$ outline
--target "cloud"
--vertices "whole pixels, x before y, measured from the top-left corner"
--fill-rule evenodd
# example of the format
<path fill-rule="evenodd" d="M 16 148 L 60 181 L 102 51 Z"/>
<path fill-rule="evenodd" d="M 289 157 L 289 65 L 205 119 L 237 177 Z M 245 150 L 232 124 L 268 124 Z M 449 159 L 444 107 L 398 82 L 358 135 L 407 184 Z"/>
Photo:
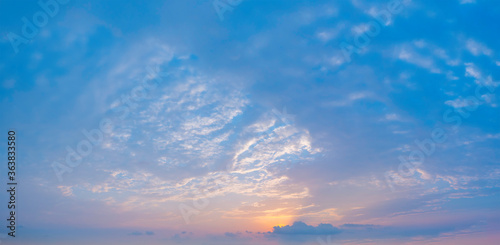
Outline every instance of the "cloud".
<path fill-rule="evenodd" d="M 454 108 L 461 108 L 469 106 L 475 106 L 474 101 L 462 98 L 456 98 L 458 99 L 445 101 L 445 104 L 450 106 Z"/>
<path fill-rule="evenodd" d="M 385 119 L 389 121 L 400 121 L 401 119 L 399 115 L 395 113 L 390 113 L 385 115 Z"/>
<path fill-rule="evenodd" d="M 357 91 L 359 92 L 354 92 L 347 95 L 344 99 L 328 102 L 325 104 L 326 106 L 339 107 L 350 106 L 355 102 L 359 100 L 374 98 L 374 96 L 372 92 L 364 91 Z"/>
<path fill-rule="evenodd" d="M 341 242 L 347 241 L 352 242 L 369 241 L 373 242 L 373 239 L 377 239 L 380 241 L 387 239 L 418 238 L 432 238 L 440 236 L 442 234 L 451 234 L 464 232 L 475 225 L 469 221 L 464 221 L 456 223 L 425 225 L 418 224 L 412 225 L 388 226 L 383 225 L 365 224 L 356 224 L 348 223 L 336 227 L 330 224 L 320 224 L 316 226 L 308 225 L 302 221 L 298 221 L 293 224 L 282 227 L 274 227 L 272 232 L 265 234 L 267 238 L 272 240 L 277 238 L 289 241 L 300 241 L 305 242 L 320 241 L 326 236 L 328 240 L 335 240 Z"/>
<path fill-rule="evenodd" d="M 432 73 L 441 73 L 441 70 L 436 66 L 435 61 L 431 56 L 423 55 L 418 52 L 414 48 L 409 46 L 410 45 L 404 45 L 396 49 L 396 57 L 401 60 L 418 66 L 424 68 L 428 70 Z"/>
<path fill-rule="evenodd" d="M 482 77 L 481 73 L 476 66 L 472 63 L 466 63 L 466 76 L 474 77 L 476 79 L 482 79 Z"/>
<path fill-rule="evenodd" d="M 320 224 L 317 226 L 311 226 L 301 221 L 297 221 L 292 225 L 282 226 L 284 227 L 277 226 L 273 227 L 272 234 L 285 235 L 332 235 L 340 233 L 340 229 L 335 227 L 330 224 Z"/>
<path fill-rule="evenodd" d="M 242 234 L 238 232 L 238 233 L 227 232 L 224 234 L 226 237 L 235 238 L 241 235 Z"/>
<path fill-rule="evenodd" d="M 467 50 L 475 56 L 484 55 L 490 56 L 492 54 L 492 50 L 483 44 L 480 43 L 472 39 L 470 39 L 466 42 L 466 46 Z"/>
<path fill-rule="evenodd" d="M 333 28 L 324 29 L 316 33 L 316 37 L 323 42 L 328 42 L 338 37 L 339 33 L 345 28 L 345 23 L 342 23 L 338 24 Z"/>
<path fill-rule="evenodd" d="M 116 122 L 112 132 L 104 140 L 101 149 L 96 149 L 92 156 L 105 156 L 111 160 L 99 166 L 99 171 L 105 177 L 73 186 L 79 190 L 83 190 L 91 195 L 106 201 L 108 205 L 118 206 L 127 210 L 137 207 L 154 207 L 160 209 L 159 204 L 171 201 L 181 202 L 189 201 L 202 195 L 206 198 L 220 197 L 235 193 L 241 195 L 265 198 L 298 199 L 310 196 L 308 188 L 294 183 L 286 174 L 286 170 L 301 162 L 312 160 L 321 150 L 313 146 L 313 140 L 308 131 L 294 125 L 293 117 L 277 110 L 260 106 L 249 99 L 241 89 L 228 82 L 197 74 L 187 65 L 172 67 L 167 64 L 163 64 L 171 76 L 163 81 L 160 86 L 131 110 L 128 118 Z M 125 193 L 127 198 L 116 198 L 111 195 L 116 192 Z M 113 113 L 113 106 L 109 113 Z M 102 160 L 92 159 L 98 162 Z"/>
<path fill-rule="evenodd" d="M 74 196 L 73 191 L 71 186 L 58 186 L 58 187 L 60 190 L 63 196 Z"/>

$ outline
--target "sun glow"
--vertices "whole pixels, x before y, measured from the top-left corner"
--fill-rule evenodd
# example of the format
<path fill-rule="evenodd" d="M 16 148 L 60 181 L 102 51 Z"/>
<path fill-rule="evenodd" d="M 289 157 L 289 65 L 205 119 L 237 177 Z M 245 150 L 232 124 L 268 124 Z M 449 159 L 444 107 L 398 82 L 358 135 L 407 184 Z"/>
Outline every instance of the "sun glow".
<path fill-rule="evenodd" d="M 290 224 L 293 223 L 293 217 L 295 216 L 289 215 L 280 215 L 278 216 L 261 216 L 256 218 L 256 221 L 262 229 L 268 230 L 272 230 L 273 227 L 278 226 L 282 227 Z"/>

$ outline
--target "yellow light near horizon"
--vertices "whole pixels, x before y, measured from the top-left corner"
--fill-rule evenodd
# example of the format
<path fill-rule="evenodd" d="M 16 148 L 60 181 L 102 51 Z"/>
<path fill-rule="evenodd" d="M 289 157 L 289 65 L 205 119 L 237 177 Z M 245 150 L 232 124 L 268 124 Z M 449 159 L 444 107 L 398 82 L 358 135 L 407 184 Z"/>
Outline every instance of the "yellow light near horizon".
<path fill-rule="evenodd" d="M 294 222 L 293 221 L 293 217 L 295 216 L 289 215 L 280 215 L 276 216 L 264 216 L 256 217 L 255 219 L 256 223 L 264 229 L 270 231 L 271 231 L 273 227 L 278 226 L 282 227 L 283 226 L 289 225 Z"/>

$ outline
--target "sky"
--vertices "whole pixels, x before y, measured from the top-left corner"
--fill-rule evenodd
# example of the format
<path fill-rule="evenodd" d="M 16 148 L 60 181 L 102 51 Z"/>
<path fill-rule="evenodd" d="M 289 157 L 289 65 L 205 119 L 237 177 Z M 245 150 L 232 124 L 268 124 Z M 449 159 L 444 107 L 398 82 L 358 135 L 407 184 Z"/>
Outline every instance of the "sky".
<path fill-rule="evenodd" d="M 403 0 L 341 0 L 337 1 L 237 0 L 103 1 L 52 0 L 28 1 L 0 0 L 0 91 L 2 148 L 0 158 L 7 159 L 8 130 L 16 131 L 16 237 L 9 236 L 7 225 L 9 192 L 0 194 L 1 244 L 76 244 L 165 245 L 258 244 L 270 245 L 411 244 L 497 244 L 500 239 L 500 48 L 499 44 L 500 3 L 492 0 L 457 0 L 437 1 Z M 7 162 L 0 169 L 2 188 L 7 189 Z"/>

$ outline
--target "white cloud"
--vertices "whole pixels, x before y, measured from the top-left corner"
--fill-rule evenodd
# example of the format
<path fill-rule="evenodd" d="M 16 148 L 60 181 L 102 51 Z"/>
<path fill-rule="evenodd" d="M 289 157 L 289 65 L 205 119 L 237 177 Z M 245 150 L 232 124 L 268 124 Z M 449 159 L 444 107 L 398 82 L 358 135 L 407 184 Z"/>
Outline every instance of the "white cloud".
<path fill-rule="evenodd" d="M 340 32 L 341 31 L 345 28 L 345 24 L 343 23 L 339 23 L 341 24 L 337 24 L 334 28 L 325 29 L 317 32 L 316 34 L 317 38 L 324 42 L 327 42 L 331 40 L 336 38 Z"/>
<path fill-rule="evenodd" d="M 355 92 L 350 94 L 344 99 L 342 100 L 332 101 L 325 104 L 327 106 L 340 107 L 347 106 L 351 105 L 356 101 L 373 97 L 373 94 L 370 92 L 362 91 L 358 91 L 360 92 Z"/>
<path fill-rule="evenodd" d="M 476 79 L 482 79 L 482 77 L 481 73 L 474 64 L 470 63 L 466 63 L 466 76 L 474 77 Z"/>
<path fill-rule="evenodd" d="M 351 32 L 356 35 L 360 35 L 364 33 L 369 30 L 370 26 L 367 24 L 363 23 L 363 24 L 356 25 L 351 28 Z"/>
<path fill-rule="evenodd" d="M 467 99 L 459 98 L 458 98 L 454 100 L 449 100 L 445 102 L 445 104 L 455 108 L 461 108 L 469 106 L 473 106 L 474 105 L 472 101 L 468 101 Z"/>
<path fill-rule="evenodd" d="M 491 76 L 484 77 L 477 67 L 477 66 L 472 63 L 466 63 L 466 76 L 469 76 L 475 78 L 475 82 L 476 84 L 486 86 L 492 88 L 498 87 L 500 84 L 500 82 L 494 82 Z"/>
<path fill-rule="evenodd" d="M 389 113 L 391 114 L 386 114 L 385 117 L 386 120 L 391 121 L 398 121 L 402 119 L 399 117 L 400 116 L 394 113 Z"/>
<path fill-rule="evenodd" d="M 440 69 L 436 66 L 434 60 L 430 57 L 422 55 L 417 52 L 412 48 L 407 45 L 403 45 L 403 46 L 396 48 L 396 58 L 418 66 L 426 69 L 433 73 L 441 73 Z"/>
<path fill-rule="evenodd" d="M 469 39 L 466 44 L 466 47 L 469 52 L 476 56 L 482 55 L 486 55 L 489 56 L 492 54 L 492 50 L 483 44 L 471 39 Z"/>
<path fill-rule="evenodd" d="M 131 162 L 139 158 L 141 162 L 152 163 L 157 171 L 138 170 L 129 164 L 121 163 L 115 167 L 101 165 L 101 170 L 108 173 L 106 178 L 81 186 L 92 195 L 100 194 L 100 198 L 108 198 L 108 192 L 127 193 L 128 200 L 116 200 L 107 203 L 127 209 L 134 207 L 145 206 L 149 207 L 169 201 L 189 201 L 203 193 L 204 197 L 224 196 L 230 193 L 264 198 L 293 199 L 310 196 L 308 189 L 290 182 L 289 176 L 284 175 L 284 170 L 299 162 L 309 160 L 321 150 L 312 147 L 312 140 L 308 131 L 294 126 L 293 121 L 281 119 L 279 114 L 267 109 L 259 119 L 248 125 L 238 120 L 249 108 L 250 100 L 246 98 L 242 91 L 228 83 L 219 82 L 202 76 L 184 75 L 167 86 L 157 88 L 157 96 L 142 102 L 131 113 L 128 119 L 119 122 L 103 143 L 103 148 L 99 155 L 112 154 L 123 155 L 126 162 Z M 165 172 L 174 172 L 186 167 L 203 169 L 202 173 L 195 173 L 173 179 L 164 177 Z M 362 99 L 366 94 L 350 94 L 349 100 Z M 225 161 L 232 167 L 222 168 L 218 167 Z M 141 195 L 149 195 L 142 199 Z M 130 156 L 131 151 L 136 155 Z"/>

